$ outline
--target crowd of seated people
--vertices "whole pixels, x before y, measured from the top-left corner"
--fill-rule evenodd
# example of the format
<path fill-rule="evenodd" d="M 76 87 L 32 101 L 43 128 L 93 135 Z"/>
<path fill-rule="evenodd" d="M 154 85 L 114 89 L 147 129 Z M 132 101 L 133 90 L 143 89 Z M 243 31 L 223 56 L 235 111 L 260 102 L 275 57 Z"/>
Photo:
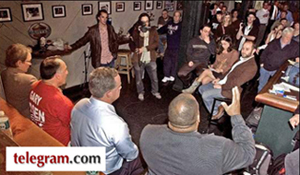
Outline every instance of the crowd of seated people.
<path fill-rule="evenodd" d="M 211 12 L 211 21 L 200 28 L 199 35 L 194 37 L 187 43 L 186 62 L 177 70 L 178 57 L 182 25 L 181 20 L 182 12 L 176 11 L 172 17 L 166 15 L 164 9 L 159 28 L 150 25 L 150 16 L 146 13 L 142 13 L 130 31 L 134 52 L 132 56 L 135 74 L 138 99 L 144 101 L 144 93 L 143 76 L 146 69 L 151 81 L 151 93 L 158 99 L 162 98 L 159 92 L 159 85 L 156 62 L 157 56 L 157 49 L 160 45 L 163 38 L 167 38 L 167 49 L 163 55 L 160 47 L 159 54 L 164 56 L 164 77 L 162 82 L 174 81 L 176 74 L 183 83 L 183 92 L 171 101 L 169 108 L 167 125 L 148 125 L 143 129 L 140 140 L 140 150 L 132 140 L 128 125 L 117 113 L 112 103 L 119 98 L 122 85 L 117 71 L 113 68 L 116 51 L 114 29 L 106 23 L 108 13 L 103 10 L 99 11 L 97 18 L 98 23 L 88 30 L 85 36 L 66 49 L 74 51 L 88 42 L 93 42 L 91 38 L 96 35 L 109 37 L 105 42 L 94 44 L 94 56 L 106 57 L 102 61 L 95 58 L 93 62 L 94 69 L 91 73 L 89 79 L 89 89 L 92 97 L 82 99 L 74 105 L 72 101 L 64 96 L 60 87 L 65 84 L 68 73 L 67 66 L 60 56 L 49 57 L 42 61 L 40 68 L 41 80 L 37 80 L 34 76 L 26 73 L 31 63 L 31 50 L 22 44 L 13 44 L 7 49 L 5 61 L 7 68 L 1 75 L 8 103 L 12 104 L 22 115 L 29 118 L 46 132 L 66 146 L 100 146 L 106 148 L 106 169 L 103 173 L 112 175 L 141 174 L 144 170 L 140 158 L 140 153 L 148 166 L 148 174 L 213 174 L 223 174 L 249 166 L 253 161 L 255 154 L 254 142 L 251 131 L 246 125 L 241 113 L 240 96 L 242 92 L 242 85 L 253 79 L 259 70 L 260 74 L 258 92 L 264 87 L 270 77 L 289 59 L 293 59 L 299 62 L 299 22 L 294 20 L 286 4 L 280 9 L 279 4 L 276 0 L 273 5 L 265 2 L 261 11 L 250 8 L 244 21 L 239 18 L 238 10 L 232 10 L 231 14 L 227 12 L 227 7 L 221 3 L 215 6 Z M 198 130 L 200 119 L 199 105 L 194 96 L 201 96 L 207 111 L 213 111 L 213 120 L 219 120 L 225 111 L 231 118 L 233 140 L 211 135 L 199 134 Z M 217 101 L 213 109 L 213 99 L 217 97 L 228 98 L 233 101 L 228 105 Z M 299 115 L 295 115 L 290 121 L 296 127 L 299 123 Z M 294 153 L 286 157 L 287 166 L 294 166 L 288 162 L 294 161 Z M 104 52 L 98 52 L 96 47 L 102 44 L 107 46 L 102 48 Z M 210 60 L 212 56 L 216 57 L 215 62 L 211 64 Z M 263 46 L 260 53 L 256 50 L 258 46 Z M 259 66 L 254 58 L 259 57 Z M 193 79 L 192 74 L 196 74 L 197 78 Z M 198 93 L 194 93 L 197 88 Z"/>

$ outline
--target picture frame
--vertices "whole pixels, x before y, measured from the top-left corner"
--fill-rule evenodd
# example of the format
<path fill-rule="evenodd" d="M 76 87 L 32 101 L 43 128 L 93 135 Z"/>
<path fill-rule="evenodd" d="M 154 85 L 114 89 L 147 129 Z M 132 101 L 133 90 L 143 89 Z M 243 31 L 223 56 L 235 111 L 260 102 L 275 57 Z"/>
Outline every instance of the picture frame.
<path fill-rule="evenodd" d="M 162 9 L 163 7 L 163 1 L 156 1 L 156 9 Z"/>
<path fill-rule="evenodd" d="M 116 12 L 124 12 L 125 10 L 125 2 L 116 2 Z"/>
<path fill-rule="evenodd" d="M 175 7 L 174 8 L 175 2 L 174 0 L 168 0 L 170 1 L 165 1 L 165 10 L 166 8 L 168 12 L 173 12 Z"/>
<path fill-rule="evenodd" d="M 111 10 L 112 12 L 111 7 L 111 1 L 101 1 L 99 2 L 98 3 L 98 9 L 101 10 L 103 9 L 107 11 L 109 15 L 110 13 L 111 15 Z"/>
<path fill-rule="evenodd" d="M 27 4 L 21 4 L 22 13 L 24 22 L 35 21 L 40 21 L 44 20 L 43 10 L 43 6 L 42 3 L 27 3 L 29 4 L 25 3 Z"/>
<path fill-rule="evenodd" d="M 141 6 L 142 6 L 141 2 L 132 2 L 134 3 L 133 6 L 133 10 L 136 11 L 140 11 L 141 10 Z"/>
<path fill-rule="evenodd" d="M 61 18 L 66 17 L 66 10 L 65 5 L 53 5 L 52 8 L 52 12 L 53 18 Z"/>
<path fill-rule="evenodd" d="M 145 0 L 145 11 L 153 10 L 153 0 Z"/>
<path fill-rule="evenodd" d="M 92 15 L 93 13 L 93 5 L 91 4 L 82 4 L 82 14 L 83 16 L 88 15 Z"/>
<path fill-rule="evenodd" d="M 8 7 L 1 7 L 0 10 L 0 23 L 3 22 L 11 22 L 12 20 L 11 9 Z"/>
<path fill-rule="evenodd" d="M 176 10 L 183 10 L 184 6 L 184 1 L 182 0 L 178 0 L 176 6 Z"/>

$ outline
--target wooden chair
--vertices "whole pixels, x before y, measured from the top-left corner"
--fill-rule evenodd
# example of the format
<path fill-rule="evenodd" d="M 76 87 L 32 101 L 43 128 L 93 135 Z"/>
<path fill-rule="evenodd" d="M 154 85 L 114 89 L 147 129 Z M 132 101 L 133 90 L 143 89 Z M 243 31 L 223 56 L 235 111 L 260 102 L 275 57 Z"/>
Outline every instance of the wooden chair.
<path fill-rule="evenodd" d="M 133 67 L 131 60 L 131 51 L 129 50 L 119 50 L 116 62 L 115 67 L 117 70 L 119 74 L 126 74 L 127 76 L 128 83 L 130 84 L 130 72 L 132 73 L 132 77 L 134 78 L 134 74 Z"/>

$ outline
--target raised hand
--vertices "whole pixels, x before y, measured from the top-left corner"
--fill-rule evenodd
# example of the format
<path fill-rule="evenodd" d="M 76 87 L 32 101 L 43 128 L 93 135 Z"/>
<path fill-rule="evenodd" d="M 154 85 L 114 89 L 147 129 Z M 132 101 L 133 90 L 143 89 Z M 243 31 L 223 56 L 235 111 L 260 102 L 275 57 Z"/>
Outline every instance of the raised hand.
<path fill-rule="evenodd" d="M 232 116 L 237 115 L 241 115 L 240 98 L 240 93 L 237 86 L 236 86 L 232 89 L 233 99 L 232 97 L 232 102 L 229 107 L 225 102 L 222 102 L 221 104 L 224 108 L 228 115 Z"/>

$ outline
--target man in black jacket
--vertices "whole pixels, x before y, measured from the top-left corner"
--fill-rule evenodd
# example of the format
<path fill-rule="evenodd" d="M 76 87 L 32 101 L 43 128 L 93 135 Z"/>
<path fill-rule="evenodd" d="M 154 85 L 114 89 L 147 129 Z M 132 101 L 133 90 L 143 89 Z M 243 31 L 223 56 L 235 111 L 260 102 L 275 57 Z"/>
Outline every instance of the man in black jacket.
<path fill-rule="evenodd" d="M 118 46 L 118 42 L 117 35 L 114 30 L 113 26 L 108 24 L 107 23 L 108 14 L 106 10 L 100 10 L 96 16 L 98 23 L 93 26 L 90 27 L 83 37 L 78 40 L 68 48 L 72 51 L 76 50 L 90 42 L 91 53 L 92 61 L 92 66 L 95 68 L 102 66 L 110 67 L 114 67 L 114 63 L 116 58 L 117 58 Z"/>
<path fill-rule="evenodd" d="M 260 76 L 259 81 L 258 92 L 262 90 L 262 89 L 267 83 L 270 77 L 274 75 L 279 68 L 289 59 L 294 59 L 298 57 L 299 59 L 299 45 L 296 41 L 292 40 L 294 29 L 290 27 L 288 27 L 283 30 L 281 39 L 276 39 L 269 43 L 265 50 L 263 52 L 260 58 L 260 62 L 261 66 L 260 71 Z"/>

